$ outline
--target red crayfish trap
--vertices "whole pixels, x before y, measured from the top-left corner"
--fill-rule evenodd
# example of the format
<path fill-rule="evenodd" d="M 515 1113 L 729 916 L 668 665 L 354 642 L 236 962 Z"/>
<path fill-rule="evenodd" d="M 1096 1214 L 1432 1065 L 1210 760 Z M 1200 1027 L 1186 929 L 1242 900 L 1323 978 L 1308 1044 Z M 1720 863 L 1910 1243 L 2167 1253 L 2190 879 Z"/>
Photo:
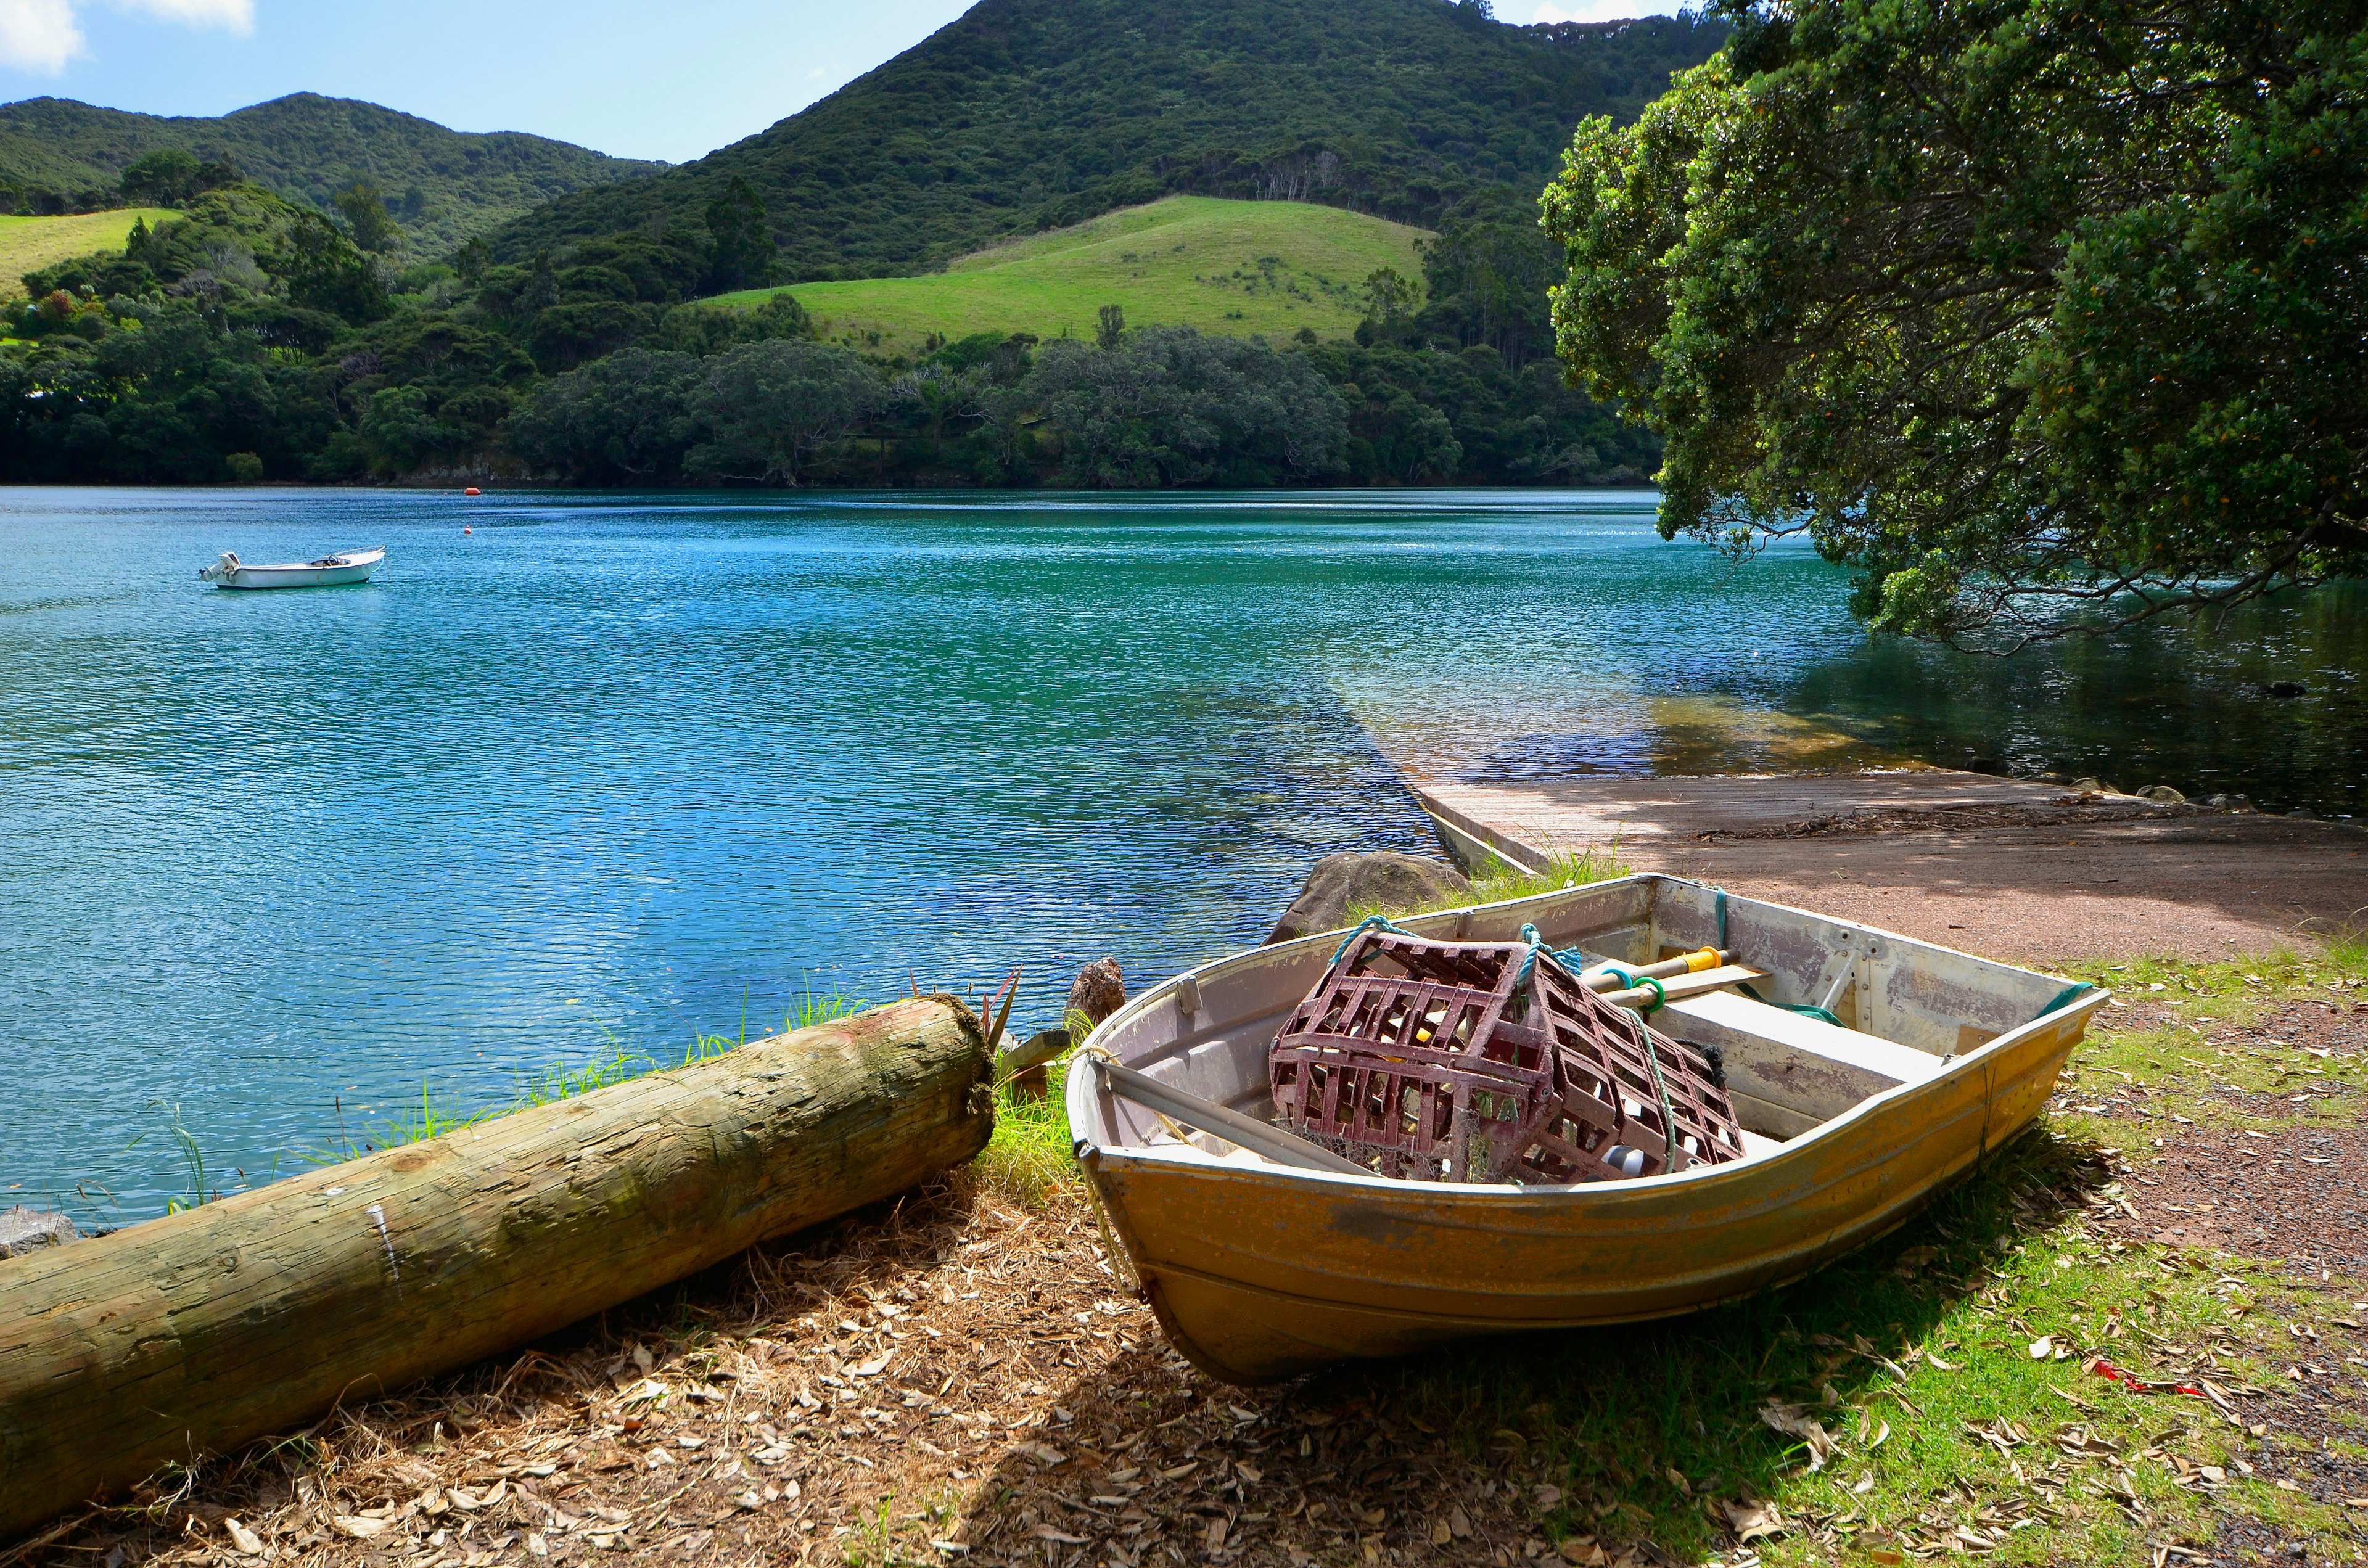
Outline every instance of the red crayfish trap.
<path fill-rule="evenodd" d="M 1650 1030 L 1638 1015 L 1600 999 L 1547 949 L 1527 944 L 1440 942 L 1370 926 L 1354 934 L 1279 1033 L 1269 1058 L 1277 1118 L 1291 1130 L 1386 1176 L 1462 1183 L 1574 1184 L 1733 1161 L 1742 1154 L 1740 1133 L 1719 1072 L 1698 1049 Z M 1673 1119 L 1678 1134 L 1674 1159 L 1666 1130 Z"/>

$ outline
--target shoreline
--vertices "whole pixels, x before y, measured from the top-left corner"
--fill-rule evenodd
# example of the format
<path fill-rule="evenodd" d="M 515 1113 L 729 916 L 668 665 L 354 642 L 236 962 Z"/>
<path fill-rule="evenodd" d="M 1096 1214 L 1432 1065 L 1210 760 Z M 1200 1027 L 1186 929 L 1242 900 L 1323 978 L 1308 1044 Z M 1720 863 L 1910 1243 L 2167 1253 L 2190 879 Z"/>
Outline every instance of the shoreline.
<path fill-rule="evenodd" d="M 1681 876 L 2009 961 L 2050 965 L 2089 960 L 2168 957 L 2211 960 L 2317 945 L 2368 922 L 2368 831 L 2348 823 L 2221 810 L 1935 768 L 1847 774 L 1572 778 L 1465 785 L 1408 782 L 1442 835 L 1532 866 L 1555 854 L 1611 848 L 1634 869 Z"/>

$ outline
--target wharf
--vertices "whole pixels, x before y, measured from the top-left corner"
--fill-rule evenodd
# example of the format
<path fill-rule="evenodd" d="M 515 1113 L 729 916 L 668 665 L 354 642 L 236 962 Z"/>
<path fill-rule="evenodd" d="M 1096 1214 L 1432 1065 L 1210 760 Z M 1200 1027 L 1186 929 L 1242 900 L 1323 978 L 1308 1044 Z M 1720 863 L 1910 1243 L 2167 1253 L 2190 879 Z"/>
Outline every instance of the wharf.
<path fill-rule="evenodd" d="M 1475 783 L 1428 782 L 1416 790 L 1452 848 L 1482 844 L 1518 864 L 1539 866 L 1550 855 L 1613 848 L 1633 869 L 1677 875 L 2012 961 L 2045 964 L 2099 956 L 2214 958 L 2294 946 L 2368 921 L 2368 834 L 2345 824 L 2148 802 L 2130 796 L 2078 796 L 2066 787 L 1939 768 L 1839 774 L 1665 778 L 1588 777 Z"/>

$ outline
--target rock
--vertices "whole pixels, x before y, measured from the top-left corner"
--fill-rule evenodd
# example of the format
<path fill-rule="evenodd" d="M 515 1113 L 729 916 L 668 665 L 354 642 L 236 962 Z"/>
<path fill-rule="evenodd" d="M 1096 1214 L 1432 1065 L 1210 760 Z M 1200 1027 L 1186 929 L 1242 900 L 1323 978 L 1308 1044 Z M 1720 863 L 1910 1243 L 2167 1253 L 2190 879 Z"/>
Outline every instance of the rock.
<path fill-rule="evenodd" d="M 2214 793 L 2204 800 L 2203 804 L 2213 809 L 2238 812 L 2250 812 L 2253 808 L 2248 797 L 2242 793 Z"/>
<path fill-rule="evenodd" d="M 2138 798 L 2163 804 L 2185 803 L 2186 798 L 2183 793 L 2169 786 L 2157 784 L 2142 788 L 2135 792 Z"/>
<path fill-rule="evenodd" d="M 65 1244 L 81 1239 L 80 1233 L 65 1215 L 17 1207 L 0 1212 L 0 1258 L 17 1256 L 44 1246 Z"/>
<path fill-rule="evenodd" d="M 2097 778 L 2085 776 L 2073 781 L 2071 788 L 2077 791 L 2089 793 L 2110 793 L 2107 788 Z"/>
<path fill-rule="evenodd" d="M 2285 814 L 2291 819 L 2314 821 L 2322 820 L 2320 814 L 2306 807 L 2298 807 Z"/>
<path fill-rule="evenodd" d="M 1099 1025 L 1124 1005 L 1126 994 L 1120 966 L 1115 959 L 1107 957 L 1087 965 L 1072 986 L 1064 1016 L 1064 1021 L 1070 1013 L 1083 1012 L 1093 1024 Z"/>
<path fill-rule="evenodd" d="M 2049 784 L 2059 785 L 2067 782 L 2064 775 L 2054 771 L 2044 771 L 2036 775 L 2037 781 Z"/>
<path fill-rule="evenodd" d="M 1397 852 L 1342 852 L 1321 858 L 1312 869 L 1302 891 L 1270 934 L 1269 944 L 1349 926 L 1350 910 L 1378 908 L 1386 913 L 1403 914 L 1451 901 L 1470 892 L 1470 882 L 1446 863 Z"/>

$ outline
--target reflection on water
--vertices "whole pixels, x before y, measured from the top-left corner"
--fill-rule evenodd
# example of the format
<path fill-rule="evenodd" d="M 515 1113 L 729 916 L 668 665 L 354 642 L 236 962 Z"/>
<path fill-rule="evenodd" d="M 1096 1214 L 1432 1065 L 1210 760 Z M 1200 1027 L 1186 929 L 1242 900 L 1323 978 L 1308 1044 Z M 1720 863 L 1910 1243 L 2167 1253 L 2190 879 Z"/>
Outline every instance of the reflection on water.
<path fill-rule="evenodd" d="M 931 984 L 976 990 L 1022 966 L 1021 1019 L 1049 1018 L 1078 964 L 1110 952 L 1139 981 L 1260 939 L 1315 857 L 1338 849 L 1429 843 L 1400 771 L 1441 778 L 1782 769 L 1966 754 L 2351 810 L 2362 738 L 2358 597 L 2255 610 L 2216 639 L 2149 633 L 2001 664 L 1868 643 L 1844 615 L 1845 575 L 1800 550 L 1740 568 L 1651 534 L 1649 495 L 1435 494 L 1223 497 L 618 496 L 0 492 L 0 1029 L 16 1073 L 0 1076 L 0 1193 L 111 1188 L 124 1216 L 153 1212 L 181 1185 L 165 1123 L 174 1105 L 230 1188 L 415 1107 L 494 1104 L 529 1070 L 613 1051 L 677 1051 L 693 1032 L 774 1028 L 810 985 L 873 999 Z M 200 588 L 193 570 L 226 547 L 262 560 L 382 542 L 390 563 L 369 588 L 245 596 Z M 2290 702 L 2259 695 L 2273 671 L 2310 686 Z"/>
<path fill-rule="evenodd" d="M 2095 776 L 2123 790 L 2165 782 L 2191 795 L 2241 791 L 2279 811 L 2305 806 L 2329 816 L 2368 812 L 2362 791 L 2368 756 L 2368 584 L 2351 583 L 2239 608 L 2211 624 L 2180 623 L 2043 645 L 2007 660 L 1892 642 L 1861 647 L 1806 665 L 1797 680 L 1766 694 L 1781 705 L 1945 766 L 1980 759 L 2022 771 Z M 1746 702 L 1760 694 L 1737 687 Z"/>

